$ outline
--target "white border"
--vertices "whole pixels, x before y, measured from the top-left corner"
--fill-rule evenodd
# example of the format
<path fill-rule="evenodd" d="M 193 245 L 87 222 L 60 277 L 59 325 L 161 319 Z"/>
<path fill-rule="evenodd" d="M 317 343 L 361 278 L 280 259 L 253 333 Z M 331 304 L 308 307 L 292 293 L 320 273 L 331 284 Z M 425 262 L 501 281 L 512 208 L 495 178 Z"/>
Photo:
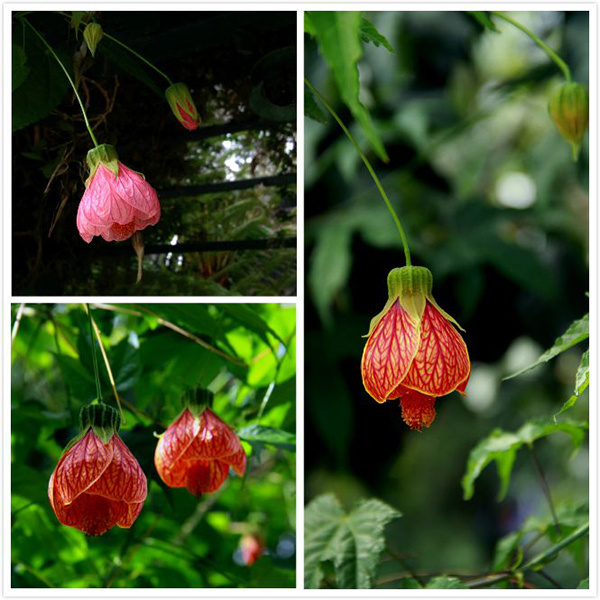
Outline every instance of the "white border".
<path fill-rule="evenodd" d="M 598 465 L 598 428 L 597 387 L 595 375 L 598 371 L 598 342 L 595 334 L 598 330 L 598 202 L 597 174 L 598 154 L 597 3 L 505 2 L 456 3 L 450 0 L 434 3 L 402 2 L 299 2 L 295 0 L 274 0 L 270 2 L 247 0 L 242 2 L 136 3 L 65 2 L 5 3 L 2 10 L 3 67 L 2 96 L 4 103 L 2 126 L 4 132 L 2 149 L 3 193 L 3 259 L 0 264 L 2 276 L 2 385 L 3 411 L 1 457 L 1 488 L 3 501 L 1 546 L 2 558 L 2 597 L 174 597 L 310 597 L 314 598 L 341 597 L 460 597 L 597 597 L 598 537 L 597 533 Z M 303 25 L 302 14 L 304 10 L 378 10 L 423 11 L 498 10 L 524 11 L 559 10 L 590 12 L 590 120 L 589 136 L 590 158 L 589 200 L 590 214 L 590 367 L 592 371 L 590 392 L 590 590 L 475 590 L 471 591 L 457 590 L 303 590 L 303 528 L 304 370 L 304 209 L 303 202 L 304 154 L 303 115 Z M 11 102 L 10 10 L 53 10 L 73 7 L 90 10 L 229 10 L 298 11 L 298 129 L 297 133 L 298 213 L 298 285 L 297 298 L 289 297 L 101 297 L 102 302 L 161 302 L 252 303 L 267 302 L 296 303 L 297 341 L 297 589 L 222 589 L 204 588 L 182 589 L 139 589 L 89 590 L 61 588 L 48 590 L 43 588 L 10 589 L 10 504 L 8 496 L 10 488 L 10 469 L 6 468 L 10 455 L 10 302 L 67 302 L 98 301 L 98 297 L 11 297 Z"/>

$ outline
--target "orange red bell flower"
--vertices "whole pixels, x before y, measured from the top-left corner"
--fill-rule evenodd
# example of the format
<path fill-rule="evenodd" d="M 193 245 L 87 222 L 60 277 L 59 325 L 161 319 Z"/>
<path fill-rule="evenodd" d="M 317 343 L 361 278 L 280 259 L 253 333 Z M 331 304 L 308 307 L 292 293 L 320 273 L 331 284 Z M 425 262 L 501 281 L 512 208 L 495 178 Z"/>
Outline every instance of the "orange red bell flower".
<path fill-rule="evenodd" d="M 140 513 L 147 494 L 147 483 L 146 478 L 138 462 L 118 435 L 119 417 L 117 411 L 103 404 L 86 406 L 82 411 L 82 431 L 66 448 L 50 478 L 48 492 L 50 503 L 58 519 L 62 524 L 74 527 L 90 536 L 100 536 L 116 525 L 122 528 L 130 528 Z"/>
<path fill-rule="evenodd" d="M 421 267 L 405 267 L 392 270 L 388 276 L 389 299 L 384 308 L 372 321 L 361 363 L 363 381 L 366 391 L 379 403 L 392 399 L 401 399 L 402 417 L 412 430 L 430 426 L 435 416 L 435 398 L 457 391 L 464 393 L 470 373 L 470 362 L 465 342 L 453 325 L 459 327 L 455 320 L 438 306 L 432 295 L 432 275 L 428 269 Z"/>
<path fill-rule="evenodd" d="M 230 466 L 240 477 L 244 474 L 246 463 L 246 455 L 237 434 L 206 405 L 192 405 L 184 410 L 160 437 L 155 453 L 155 466 L 162 480 L 170 487 L 185 487 L 193 494 L 199 497 L 203 494 L 215 492 L 226 480 Z M 204 390 L 198 391 L 206 397 L 212 394 Z"/>

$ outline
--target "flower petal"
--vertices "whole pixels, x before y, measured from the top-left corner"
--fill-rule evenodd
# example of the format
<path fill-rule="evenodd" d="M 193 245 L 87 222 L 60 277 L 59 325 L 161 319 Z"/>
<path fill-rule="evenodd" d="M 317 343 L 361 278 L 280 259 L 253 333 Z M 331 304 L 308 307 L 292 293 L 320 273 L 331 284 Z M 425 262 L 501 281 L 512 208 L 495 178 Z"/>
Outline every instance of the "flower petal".
<path fill-rule="evenodd" d="M 188 467 L 186 486 L 189 491 L 196 496 L 200 496 L 205 493 L 211 493 L 216 491 L 226 480 L 228 473 L 228 465 L 222 461 L 216 460 L 210 460 L 208 461 L 196 461 Z"/>
<path fill-rule="evenodd" d="M 465 342 L 456 330 L 429 301 L 427 301 L 421 324 L 419 348 L 405 377 L 401 384 L 430 396 L 443 396 L 457 389 L 461 383 L 466 382 L 470 372 L 470 362 Z"/>
<path fill-rule="evenodd" d="M 116 525 L 119 520 L 126 517 L 128 510 L 128 505 L 124 502 L 111 500 L 97 495 L 82 493 L 69 505 L 58 504 L 55 509 L 56 516 L 62 524 L 74 527 L 91 536 L 97 536 L 101 535 Z"/>
<path fill-rule="evenodd" d="M 89 494 L 95 494 L 111 500 L 119 500 L 128 503 L 143 503 L 147 495 L 147 483 L 146 478 L 138 462 L 116 432 L 111 439 L 108 445 L 113 447 L 113 458 L 109 466 L 97 480 L 85 491 Z"/>
<path fill-rule="evenodd" d="M 68 505 L 97 481 L 109 466 L 113 458 L 113 446 L 109 444 L 105 446 L 97 435 L 90 429 L 81 440 L 77 442 L 63 454 L 51 478 L 52 488 L 51 502 Z"/>
<path fill-rule="evenodd" d="M 376 401 L 381 403 L 386 401 L 391 393 L 403 380 L 418 349 L 419 333 L 417 328 L 408 314 L 400 305 L 399 301 L 395 301 L 381 319 L 367 341 L 363 354 L 361 367 L 364 386 L 367 391 Z"/>

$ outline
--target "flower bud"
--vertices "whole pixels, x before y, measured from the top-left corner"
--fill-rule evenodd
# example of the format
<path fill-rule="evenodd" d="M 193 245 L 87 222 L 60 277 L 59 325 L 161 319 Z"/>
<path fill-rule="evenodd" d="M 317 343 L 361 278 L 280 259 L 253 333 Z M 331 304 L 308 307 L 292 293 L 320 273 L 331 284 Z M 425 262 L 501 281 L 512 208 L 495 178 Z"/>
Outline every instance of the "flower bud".
<path fill-rule="evenodd" d="M 186 129 L 191 130 L 197 129 L 199 121 L 199 117 L 198 112 L 187 86 L 183 83 L 177 83 L 172 85 L 165 91 L 165 95 L 173 113 L 177 119 Z"/>
<path fill-rule="evenodd" d="M 588 126 L 589 112 L 589 97 L 587 87 L 582 84 L 573 82 L 566 82 L 552 92 L 549 103 L 549 112 L 560 134 L 571 144 L 573 151 L 573 159 L 577 160 L 581 144 Z"/>
<path fill-rule="evenodd" d="M 101 25 L 97 23 L 89 23 L 86 27 L 83 34 L 86 43 L 92 55 L 95 56 L 95 52 L 97 47 L 103 36 L 103 31 Z"/>

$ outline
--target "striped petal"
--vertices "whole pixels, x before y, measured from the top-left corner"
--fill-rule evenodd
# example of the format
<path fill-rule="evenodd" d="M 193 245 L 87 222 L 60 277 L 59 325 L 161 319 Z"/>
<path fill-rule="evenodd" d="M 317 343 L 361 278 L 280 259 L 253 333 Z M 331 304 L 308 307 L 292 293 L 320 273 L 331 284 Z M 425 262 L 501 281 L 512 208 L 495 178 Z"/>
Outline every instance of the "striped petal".
<path fill-rule="evenodd" d="M 461 386 L 463 392 L 470 373 L 470 362 L 466 345 L 461 336 L 451 324 L 437 309 L 434 305 L 427 301 L 421 324 L 419 348 L 405 377 L 402 381 L 402 385 L 430 396 L 443 396 L 455 390 Z"/>
<path fill-rule="evenodd" d="M 380 320 L 368 339 L 363 353 L 361 369 L 364 386 L 368 393 L 378 402 L 382 403 L 386 401 L 394 390 L 403 380 L 418 350 L 419 332 L 417 327 L 408 314 L 401 306 L 399 301 L 395 301 L 384 316 Z"/>

